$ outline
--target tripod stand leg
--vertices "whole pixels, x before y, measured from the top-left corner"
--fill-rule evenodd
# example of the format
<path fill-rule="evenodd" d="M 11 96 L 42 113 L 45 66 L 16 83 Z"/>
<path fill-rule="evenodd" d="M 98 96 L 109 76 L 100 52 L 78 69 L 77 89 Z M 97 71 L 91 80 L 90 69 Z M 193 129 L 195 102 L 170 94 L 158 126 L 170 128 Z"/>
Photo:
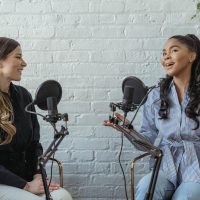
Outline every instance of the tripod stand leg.
<path fill-rule="evenodd" d="M 153 196 L 155 188 L 158 175 L 161 162 L 162 157 L 162 153 L 161 151 L 161 156 L 159 157 L 154 158 L 156 159 L 154 166 L 154 168 L 152 174 L 150 183 L 148 191 L 146 195 L 146 199 L 148 200 L 152 200 L 153 198 Z"/>
<path fill-rule="evenodd" d="M 40 162 L 39 165 L 42 177 L 44 187 L 46 198 L 46 200 L 53 200 L 50 194 L 49 189 L 47 185 L 46 177 L 47 178 L 46 172 L 44 168 Z"/>
<path fill-rule="evenodd" d="M 135 200 L 134 189 L 134 169 L 135 163 L 136 161 L 141 159 L 142 158 L 147 156 L 151 154 L 149 153 L 145 153 L 137 157 L 131 161 L 131 200 Z"/>

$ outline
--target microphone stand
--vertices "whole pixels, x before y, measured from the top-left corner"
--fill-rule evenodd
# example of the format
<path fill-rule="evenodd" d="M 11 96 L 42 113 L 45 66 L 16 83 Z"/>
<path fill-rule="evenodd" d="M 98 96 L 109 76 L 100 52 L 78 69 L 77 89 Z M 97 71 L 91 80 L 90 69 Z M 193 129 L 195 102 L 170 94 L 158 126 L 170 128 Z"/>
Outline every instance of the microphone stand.
<path fill-rule="evenodd" d="M 57 150 L 57 148 L 66 135 L 70 134 L 69 133 L 67 129 L 63 126 L 61 126 L 61 128 L 60 132 L 56 132 L 54 139 L 51 143 L 47 149 L 41 157 L 39 157 L 39 166 L 42 176 L 42 178 L 44 186 L 46 198 L 46 200 L 52 200 L 52 198 L 50 194 L 49 189 L 47 185 L 46 176 L 47 178 L 45 167 L 46 164 L 50 158 Z"/>
<path fill-rule="evenodd" d="M 62 94 L 62 88 L 60 84 L 57 81 L 53 80 L 48 80 L 43 83 L 40 86 L 36 91 L 35 100 L 31 102 L 25 107 L 25 111 L 31 114 L 37 115 L 41 116 L 41 117 L 52 125 L 54 129 L 54 138 L 53 140 L 43 155 L 38 158 L 38 163 L 42 177 L 45 192 L 46 198 L 46 200 L 52 200 L 47 183 L 46 177 L 47 178 L 45 167 L 46 164 L 51 157 L 56 151 L 58 146 L 61 142 L 65 136 L 69 134 L 67 127 L 68 115 L 67 113 L 63 114 L 59 114 L 57 110 L 57 105 L 61 98 Z M 28 109 L 29 107 L 34 105 L 34 104 L 38 106 L 40 109 L 44 110 L 48 110 L 48 115 L 44 116 L 41 114 L 36 112 L 34 108 L 30 110 Z M 58 132 L 56 128 L 56 122 L 62 119 L 65 121 L 65 127 L 61 125 L 61 130 Z"/>
<path fill-rule="evenodd" d="M 131 129 L 126 129 L 116 124 L 115 125 L 126 137 L 132 144 L 137 145 L 143 149 L 143 151 L 148 152 L 147 155 L 145 152 L 144 156 L 140 157 L 139 159 L 143 157 L 148 155 L 152 155 L 154 157 L 155 161 L 149 186 L 148 191 L 146 194 L 146 199 L 148 200 L 152 200 L 158 175 L 161 162 L 163 154 L 161 150 L 153 145 L 147 143 L 146 141 L 138 140 L 135 138 L 139 133 L 134 130 L 135 129 L 129 130 Z M 138 160 L 137 157 L 134 161 Z"/>
<path fill-rule="evenodd" d="M 139 156 L 132 161 L 131 166 L 132 164 L 131 168 L 133 168 L 134 162 L 146 156 L 150 155 L 154 157 L 155 161 L 149 186 L 148 190 L 146 194 L 146 199 L 149 200 L 153 200 L 153 196 L 156 184 L 160 166 L 162 159 L 163 154 L 161 150 L 157 147 L 153 145 L 147 140 L 139 133 L 135 130 L 133 128 L 131 124 L 125 125 L 119 125 L 119 122 L 122 121 L 114 116 L 114 112 L 116 111 L 116 107 L 120 107 L 121 105 L 121 103 L 117 104 L 111 103 L 110 105 L 112 113 L 112 116 L 109 116 L 109 120 L 115 125 L 116 129 L 123 133 L 126 137 L 133 145 L 138 147 L 143 151 L 148 152 L 144 154 Z M 132 175 L 131 180 L 131 200 L 134 200 L 133 183 L 133 178 L 132 180 L 133 175 L 131 174 Z M 130 110 L 134 110 L 137 107 L 133 106 L 134 107 Z"/>
<path fill-rule="evenodd" d="M 61 130 L 58 132 L 56 128 L 56 122 L 62 118 L 61 115 L 55 116 L 53 117 L 48 115 L 44 117 L 43 118 L 43 119 L 50 123 L 53 127 L 55 132 L 54 138 L 53 140 L 42 156 L 40 156 L 38 161 L 39 163 L 39 168 L 41 172 L 43 182 L 46 198 L 46 200 L 53 200 L 50 194 L 49 189 L 47 185 L 47 181 L 46 180 L 47 176 L 45 168 L 45 166 L 48 161 L 51 157 L 57 150 L 57 148 L 66 135 L 70 134 L 69 133 L 67 128 L 67 124 L 64 128 L 64 126 L 61 126 Z M 68 120 L 68 116 L 67 114 L 63 114 L 64 121 L 67 122 Z"/>

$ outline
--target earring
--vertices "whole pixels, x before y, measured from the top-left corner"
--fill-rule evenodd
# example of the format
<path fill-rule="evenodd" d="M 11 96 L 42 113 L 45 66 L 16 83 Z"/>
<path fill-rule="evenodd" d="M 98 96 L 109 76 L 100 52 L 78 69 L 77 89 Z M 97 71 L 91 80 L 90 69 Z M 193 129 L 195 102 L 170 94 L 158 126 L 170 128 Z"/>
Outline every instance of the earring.
<path fill-rule="evenodd" d="M 189 63 L 192 63 L 193 61 L 191 57 L 189 60 Z"/>

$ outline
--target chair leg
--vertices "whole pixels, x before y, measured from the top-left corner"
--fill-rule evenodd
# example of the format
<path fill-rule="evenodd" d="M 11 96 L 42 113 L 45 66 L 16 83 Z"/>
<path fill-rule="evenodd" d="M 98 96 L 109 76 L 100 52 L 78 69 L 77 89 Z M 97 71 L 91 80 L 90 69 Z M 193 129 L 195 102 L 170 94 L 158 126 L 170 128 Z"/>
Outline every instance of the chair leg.
<path fill-rule="evenodd" d="M 62 188 L 64 184 L 63 177 L 63 170 L 62 163 L 58 160 L 54 158 L 50 158 L 50 160 L 55 161 L 57 163 L 59 171 L 60 187 L 61 186 Z"/>

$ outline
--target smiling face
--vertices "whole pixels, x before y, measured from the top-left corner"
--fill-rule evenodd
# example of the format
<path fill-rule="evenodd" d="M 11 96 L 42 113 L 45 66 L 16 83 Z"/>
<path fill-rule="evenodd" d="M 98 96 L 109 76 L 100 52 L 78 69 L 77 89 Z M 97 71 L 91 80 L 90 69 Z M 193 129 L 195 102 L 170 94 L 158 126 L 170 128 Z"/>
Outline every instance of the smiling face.
<path fill-rule="evenodd" d="M 192 64 L 194 61 L 196 57 L 196 53 L 188 48 L 186 44 L 180 42 L 176 39 L 174 38 L 168 39 L 164 46 L 163 51 L 163 56 L 161 60 L 161 64 L 162 64 L 168 76 L 175 77 L 187 78 L 191 76 L 191 70 Z"/>
<path fill-rule="evenodd" d="M 0 78 L 3 79 L 3 78 L 7 80 L 8 81 L 13 81 L 11 80 L 17 81 L 21 80 L 21 76 L 23 68 L 26 67 L 26 64 L 22 57 L 22 51 L 20 46 L 17 46 L 14 50 L 7 55 L 5 59 L 1 59 L 0 62 Z"/>

